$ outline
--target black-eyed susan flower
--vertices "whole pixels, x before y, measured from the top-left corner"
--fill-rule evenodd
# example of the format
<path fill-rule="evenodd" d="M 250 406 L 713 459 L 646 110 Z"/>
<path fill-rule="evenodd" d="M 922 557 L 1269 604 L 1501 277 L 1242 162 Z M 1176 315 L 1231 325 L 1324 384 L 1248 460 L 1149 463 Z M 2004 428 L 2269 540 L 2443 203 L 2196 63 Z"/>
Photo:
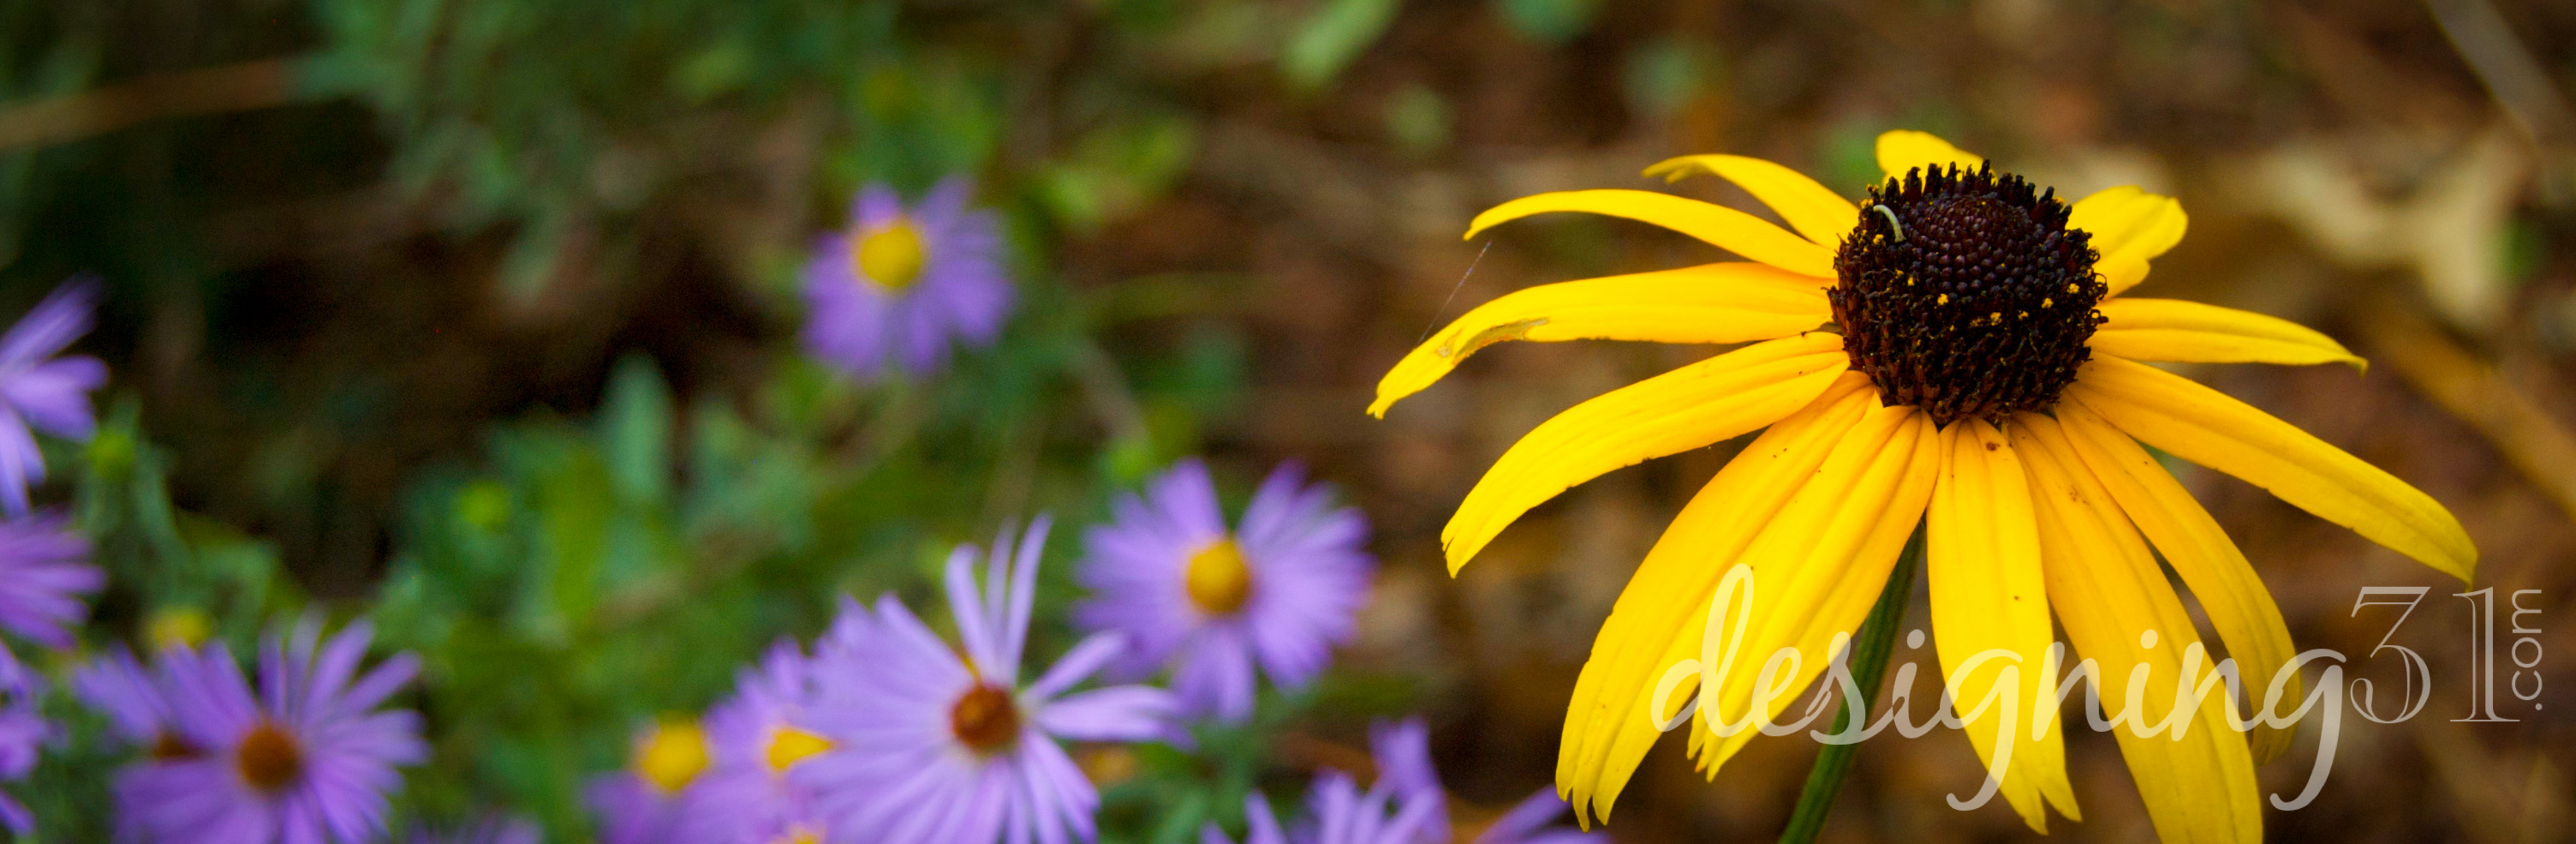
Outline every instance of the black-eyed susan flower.
<path fill-rule="evenodd" d="M 2286 501 L 2455 577 L 2470 578 L 2477 552 L 2456 519 L 2425 493 L 2273 416 L 2146 362 L 2364 363 L 2326 335 L 2270 316 L 2183 301 L 2122 297 L 2184 233 L 2186 217 L 2175 200 L 2126 186 L 2070 204 L 1927 133 L 1883 134 L 1876 151 L 1888 179 L 1857 204 L 1785 167 L 1749 157 L 1701 154 L 1660 163 L 1648 175 L 1716 174 L 1744 188 L 1789 223 L 1787 229 L 1725 207 L 1643 190 L 1583 190 L 1523 197 L 1478 216 L 1468 234 L 1537 213 L 1581 210 L 1669 227 L 1752 260 L 1544 285 L 1487 302 L 1421 344 L 1383 378 L 1371 413 L 1428 386 L 1478 349 L 1503 340 L 1611 339 L 1747 345 L 1581 403 L 1512 445 L 1467 496 L 1442 534 L 1453 573 L 1522 513 L 1572 486 L 1619 467 L 1761 431 L 1682 511 L 1641 564 L 1602 628 L 1567 709 L 1557 780 L 1569 802 L 1603 819 L 1658 733 L 1646 706 L 1664 669 L 1697 654 L 1712 595 L 1728 570 L 1746 565 L 1757 579 L 1737 664 L 1701 694 L 1697 717 L 1744 721 L 1764 657 L 1795 647 L 1801 668 L 1763 716 L 1775 716 L 1826 667 L 1833 638 L 1860 626 L 1913 529 L 1924 524 L 1935 648 L 1962 704 L 1985 698 L 2007 661 L 1958 675 L 1967 656 L 1999 650 L 2017 657 L 2021 676 L 2054 676 L 2052 618 L 2079 655 L 2097 663 L 2105 701 L 2144 700 L 2147 720 L 2164 721 L 2197 630 L 2149 549 L 2159 552 L 2197 598 L 2244 677 L 2269 678 L 2295 654 L 2277 607 L 2233 541 L 2140 443 L 2258 484 Z M 2115 732 L 2157 830 L 2165 840 L 2258 840 L 2262 829 L 2253 766 L 2287 744 L 2283 730 L 2233 731 L 2221 695 L 2208 697 L 2178 737 Z M 2031 827 L 2045 831 L 2045 805 L 2077 818 L 2058 731 L 2004 730 L 1994 712 L 1966 722 L 1973 747 L 1990 762 L 1999 742 L 2013 742 L 2000 792 Z M 1693 728 L 1690 749 L 1710 777 L 1755 731 L 1721 737 Z M 2053 711 L 2054 682 L 2023 682 L 2019 712 Z"/>

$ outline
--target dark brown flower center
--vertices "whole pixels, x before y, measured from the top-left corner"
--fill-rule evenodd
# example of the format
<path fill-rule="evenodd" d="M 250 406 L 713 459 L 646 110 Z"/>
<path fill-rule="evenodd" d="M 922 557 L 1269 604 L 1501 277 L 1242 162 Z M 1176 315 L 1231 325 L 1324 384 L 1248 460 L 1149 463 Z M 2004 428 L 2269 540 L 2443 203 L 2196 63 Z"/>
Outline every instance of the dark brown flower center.
<path fill-rule="evenodd" d="M 961 743 L 978 752 L 991 753 L 1007 748 L 1017 739 L 1020 731 L 1020 716 L 1010 691 L 988 683 L 980 683 L 959 698 L 953 706 L 951 714 L 952 731 Z"/>
<path fill-rule="evenodd" d="M 245 736 L 236 750 L 236 765 L 244 780 L 261 791 L 276 791 L 296 781 L 304 770 L 303 753 L 295 737 L 273 722 L 262 721 Z"/>
<path fill-rule="evenodd" d="M 149 758 L 155 761 L 173 761 L 197 758 L 203 754 L 200 750 L 175 733 L 166 730 L 157 735 L 148 752 Z"/>
<path fill-rule="evenodd" d="M 2085 231 L 2067 228 L 2070 209 L 2049 190 L 2041 193 L 2021 177 L 1981 165 L 1973 172 L 1954 167 L 1920 168 L 1872 188 L 1854 229 L 1835 256 L 1839 282 L 1828 294 L 1854 368 L 1872 378 L 1888 404 L 1920 407 L 1941 424 L 1972 418 L 1993 420 L 2012 412 L 2046 410 L 2089 356 L 2086 342 L 2103 319 L 2095 309 L 2108 290 L 2092 270 L 2097 257 Z"/>

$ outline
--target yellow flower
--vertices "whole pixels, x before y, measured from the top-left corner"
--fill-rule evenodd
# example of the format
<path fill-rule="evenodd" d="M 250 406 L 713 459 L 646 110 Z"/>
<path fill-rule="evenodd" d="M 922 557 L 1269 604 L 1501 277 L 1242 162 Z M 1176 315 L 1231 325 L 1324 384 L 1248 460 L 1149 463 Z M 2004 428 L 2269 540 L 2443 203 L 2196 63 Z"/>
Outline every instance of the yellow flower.
<path fill-rule="evenodd" d="M 1889 180 L 1856 204 L 1780 164 L 1727 154 L 1678 157 L 1645 171 L 1676 179 L 1702 170 L 1730 180 L 1772 208 L 1793 232 L 1729 208 L 1649 191 L 1585 190 L 1526 196 L 1479 215 L 1467 235 L 1532 214 L 1576 210 L 1660 224 L 1752 260 L 1536 286 L 1483 304 L 1426 341 L 1384 376 L 1371 414 L 1427 386 L 1494 341 L 1600 339 L 1747 345 L 1592 399 L 1548 420 L 1509 449 L 1470 492 L 1442 533 L 1453 573 L 1521 514 L 1572 486 L 1621 467 L 1762 430 L 1683 510 L 1643 561 L 1601 629 L 1568 708 L 1556 779 L 1567 800 L 1602 819 L 1659 733 L 1644 712 L 1664 669 L 1696 654 L 1712 594 L 1727 570 L 1748 565 L 1758 585 L 1739 654 L 1799 650 L 1793 693 L 1824 671 L 1832 638 L 1860 626 L 1918 521 L 1925 525 L 1934 645 L 1947 676 L 1968 656 L 2000 648 L 2051 678 L 2052 615 L 2079 656 L 2098 663 L 2106 701 L 2148 700 L 2144 716 L 2160 722 L 2171 708 L 2184 649 L 2200 637 L 2149 548 L 2160 553 L 2202 604 L 2226 649 L 2258 690 L 2295 652 L 2278 609 L 2245 558 L 2215 521 L 2139 443 L 2244 479 L 2303 509 L 2465 581 L 2478 553 L 2455 518 L 2425 493 L 2265 412 L 2143 362 L 2365 364 L 2328 336 L 2274 317 L 2184 301 L 2122 297 L 2184 233 L 2186 218 L 2175 199 L 2121 186 L 2068 205 L 1932 135 L 1902 130 L 1879 138 L 1877 156 Z M 2181 738 L 2115 732 L 2159 835 L 2166 840 L 2260 840 L 2255 764 L 2285 749 L 2287 731 L 2229 729 L 2223 695 L 2210 696 Z M 2000 792 L 2032 829 L 2045 831 L 2045 805 L 2078 820 L 2058 732 L 2003 731 L 1994 713 L 1966 723 L 1975 751 L 1991 761 L 1997 740 L 2015 742 Z M 1738 661 L 1694 717 L 1746 718 L 1762 657 Z M 1756 730 L 1719 738 L 1694 725 L 1690 751 L 1710 777 Z M 1966 705 L 1998 684 L 2000 661 L 1950 689 Z M 2019 712 L 2050 711 L 2054 682 L 2023 682 Z M 1797 696 L 1774 698 L 1771 717 Z"/>

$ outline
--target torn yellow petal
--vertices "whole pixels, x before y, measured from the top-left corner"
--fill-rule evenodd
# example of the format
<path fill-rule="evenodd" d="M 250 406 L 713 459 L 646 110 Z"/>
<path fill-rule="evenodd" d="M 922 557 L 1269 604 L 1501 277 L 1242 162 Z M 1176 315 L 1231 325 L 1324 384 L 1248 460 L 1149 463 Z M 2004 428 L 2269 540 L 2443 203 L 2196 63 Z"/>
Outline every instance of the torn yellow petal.
<path fill-rule="evenodd" d="M 1809 241 L 1771 223 L 1730 208 L 1673 195 L 1646 191 L 1601 189 L 1545 193 L 1517 199 L 1492 208 L 1475 218 L 1465 236 L 1470 238 L 1495 225 L 1544 212 L 1585 212 L 1636 220 L 1670 229 L 1757 261 L 1799 274 L 1825 279 L 1835 278 L 1832 250 Z"/>
<path fill-rule="evenodd" d="M 1667 652 L 1680 646 L 1682 656 L 1694 656 L 1707 605 L 1726 568 L 1717 562 L 1734 559 L 1879 400 L 1866 375 L 1846 371 L 1813 403 L 1765 430 L 1702 488 L 1670 524 L 1633 575 L 1602 626 L 1567 707 L 1557 777 L 1560 794 L 1579 808 L 1598 804 L 1601 817 L 1607 818 L 1610 799 L 1592 799 L 1604 784 L 1613 797 L 1659 732 L 1636 715 L 1666 666 L 1678 660 Z M 1614 762 L 1613 747 L 1628 748 Z"/>
<path fill-rule="evenodd" d="M 1768 160 L 1733 155 L 1714 154 L 1677 157 L 1645 169 L 1645 176 L 1665 176 L 1668 182 L 1677 181 L 1699 169 L 1732 181 L 1769 207 L 1810 241 L 1832 249 L 1857 225 L 1857 205 L 1806 175 Z"/>
<path fill-rule="evenodd" d="M 1794 647 L 1801 659 L 1785 693 L 1760 714 L 1775 720 L 1828 665 L 1835 635 L 1854 633 L 1868 614 L 1909 536 L 1922 519 L 1940 469 L 1938 435 L 1928 417 L 1912 407 L 1879 407 L 1871 411 L 1738 559 L 1753 568 L 1757 588 L 1740 653 L 1749 655 L 1721 677 L 1715 694 L 1703 699 L 1702 716 L 1740 722 L 1752 712 L 1763 663 L 1773 654 Z M 1698 767 L 1710 778 L 1759 731 L 1750 728 L 1722 738 L 1699 730 L 1692 735 Z M 1890 421 L 1896 426 L 1883 440 L 1858 434 Z"/>
<path fill-rule="evenodd" d="M 1521 514 L 1571 487 L 1613 470 L 1767 427 L 1812 402 L 1850 365 L 1838 335 L 1820 332 L 1759 343 L 1702 361 L 1591 399 L 1547 420 L 1508 449 L 1468 494 L 1442 532 L 1442 538 L 1452 574 Z"/>
<path fill-rule="evenodd" d="M 2140 719 L 2152 727 L 2167 721 L 2177 702 L 2178 684 L 2185 681 L 2182 654 L 2199 639 L 2188 614 L 2126 518 L 2072 451 L 2055 419 L 2028 413 L 2016 415 L 2007 426 L 2030 479 L 2048 594 L 2077 656 L 2094 664 L 2102 705 L 2110 717 Z M 2222 686 L 2184 717 L 2181 731 L 2142 736 L 2125 724 L 2112 730 L 2160 839 L 2169 842 L 2260 842 L 2262 835 L 2259 790 L 2246 737 L 2230 725 Z M 2196 687 L 2208 678 L 2212 669 L 2207 658 L 2188 680 Z"/>
<path fill-rule="evenodd" d="M 1930 133 L 1912 130 L 1895 130 L 1881 134 L 1876 141 L 1876 156 L 1879 164 L 1888 178 L 1901 180 L 1910 169 L 1953 164 L 1971 172 L 1986 160 L 1982 157 L 1965 151 Z"/>
<path fill-rule="evenodd" d="M 1926 571 L 1936 652 L 1957 712 L 1982 763 L 1991 771 L 1997 746 L 2010 743 L 2010 758 L 1998 791 L 2034 832 L 2046 833 L 2045 797 L 2074 817 L 2074 798 L 2065 773 L 2062 735 L 2054 717 L 2033 737 L 2038 714 L 2052 712 L 2057 670 L 2050 653 L 2054 637 L 2041 567 L 2037 530 L 2023 468 L 2001 431 L 1981 420 L 1956 421 L 1942 431 L 1942 469 L 1926 517 Z M 2012 675 L 2008 696 L 1996 695 L 2008 669 Z M 1989 659 L 1969 667 L 1980 654 L 2010 655 L 2010 659 Z"/>
<path fill-rule="evenodd" d="M 1816 280 L 1755 262 L 1727 262 L 1678 269 L 1551 284 L 1516 291 L 1475 308 L 1415 348 L 1382 378 L 1370 413 L 1381 417 L 1392 403 L 1430 386 L 1475 352 L 1494 343 L 1511 340 L 1548 341 L 1603 339 L 1682 343 L 1736 343 L 1776 338 L 1811 329 L 1831 319 L 1830 306 Z"/>
<path fill-rule="evenodd" d="M 2239 670 L 2252 711 L 2259 712 L 2271 681 L 2297 652 L 2278 607 L 2247 559 L 2214 519 L 2166 469 L 2133 440 L 2081 404 L 2061 403 L 2054 412 L 2074 452 L 2119 508 L 2150 541 L 2199 600 Z M 2262 725 L 2249 735 L 2257 762 L 2267 762 L 2286 750 L 2295 731 Z M 2280 700 L 2299 701 L 2302 683 L 2295 672 L 2288 675 Z"/>
<path fill-rule="evenodd" d="M 2099 310 L 2106 319 L 2087 344 L 2096 351 L 2131 360 L 2194 363 L 2265 363 L 2295 365 L 2346 363 L 2366 372 L 2367 362 L 2325 334 L 2287 320 L 2242 310 L 2182 300 L 2114 297 L 2099 304 Z"/>
<path fill-rule="evenodd" d="M 2082 368 L 2066 394 L 2130 436 L 2176 456 L 2237 477 L 2268 490 L 2285 501 L 2466 582 L 2474 575 L 2478 551 L 2456 518 L 2434 499 L 2386 472 L 2271 415 L 2190 380 L 2132 361 L 2098 354 Z"/>
<path fill-rule="evenodd" d="M 2073 204 L 2067 226 L 2091 234 L 2090 246 L 2100 255 L 2095 270 L 2102 275 L 2110 295 L 2117 295 L 2145 279 L 2150 260 L 2164 254 L 2183 239 L 2188 220 L 2176 199 L 2147 192 L 2133 185 L 2104 189 Z"/>

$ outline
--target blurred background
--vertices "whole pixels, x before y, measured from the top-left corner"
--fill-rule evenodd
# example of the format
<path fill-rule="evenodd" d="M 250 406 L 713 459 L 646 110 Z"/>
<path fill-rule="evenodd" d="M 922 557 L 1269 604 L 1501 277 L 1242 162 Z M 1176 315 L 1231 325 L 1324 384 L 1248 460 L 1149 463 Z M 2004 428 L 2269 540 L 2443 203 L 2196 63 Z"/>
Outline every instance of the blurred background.
<path fill-rule="evenodd" d="M 1618 471 L 1532 513 L 1454 581 L 1438 562 L 1438 527 L 1491 460 L 1538 421 L 1586 397 L 1705 355 L 1707 350 L 1581 343 L 1500 346 L 1378 422 L 1361 413 L 1378 377 L 1433 325 L 1529 284 L 1703 262 L 1718 254 L 1674 234 L 1613 220 L 1543 218 L 1462 243 L 1466 220 L 1494 202 L 1551 189 L 1654 186 L 1637 171 L 1672 154 L 1724 151 L 1773 158 L 1857 196 L 1880 130 L 1930 129 L 2070 195 L 2127 183 L 2180 197 L 2193 225 L 2140 293 L 2244 307 L 2320 327 L 2373 361 L 2371 369 L 2206 367 L 2190 372 L 2416 483 L 2459 515 L 2485 555 L 2477 586 L 2521 591 L 2541 648 L 2541 697 L 2498 702 L 2514 723 L 2469 723 L 2471 612 L 2455 583 L 2226 477 L 2183 474 L 2265 575 L 2301 646 L 2353 654 L 2352 673 L 2397 683 L 2392 660 L 2366 661 L 2392 616 L 2351 607 L 2361 586 L 2430 586 L 2432 596 L 2387 640 L 2425 653 L 2436 679 L 2424 713 L 2388 726 L 2346 716 L 2331 779 L 2311 807 L 2266 815 L 2277 840 L 2533 842 L 2570 840 L 2576 805 L 2576 614 L 2576 5 L 2520 0 L 1606 2 L 1602 0 L 861 0 L 8 0 L 0 5 L 0 312 L 16 315 L 75 272 L 107 281 L 99 328 L 77 347 L 111 364 L 98 439 L 47 447 L 57 472 L 38 498 L 75 507 L 112 576 L 86 640 L 143 640 L 178 617 L 242 641 L 283 612 L 366 614 L 429 662 L 419 695 L 437 751 L 399 805 L 430 818 L 497 806 L 541 819 L 554 841 L 586 841 L 580 778 L 621 765 L 630 729 L 656 712 L 703 708 L 772 637 L 818 632 L 841 593 L 927 598 L 945 549 L 1042 510 L 1078 528 L 1176 458 L 1205 455 L 1234 503 L 1278 460 L 1301 460 L 1371 516 L 1382 571 L 1358 641 L 1320 688 L 1276 707 L 1235 779 L 1273 780 L 1357 754 L 1368 718 L 1420 711 L 1460 807 L 1502 807 L 1549 779 L 1566 695 L 1608 605 L 1669 517 L 1740 442 Z M 917 192 L 960 173 L 1003 218 L 1022 304 L 998 343 L 928 377 L 861 386 L 804 355 L 797 268 L 863 184 Z M 1758 740 L 1711 785 L 1692 772 L 1676 738 L 1648 758 L 1609 829 L 1620 842 L 1770 840 L 1785 821 L 1816 745 Z M 1941 795 L 1974 791 L 1976 759 L 1956 733 L 1868 742 L 1825 835 L 1831 841 L 2028 839 L 2009 810 L 1950 811 Z M 1118 841 L 1180 840 L 1205 772 L 1180 761 L 1094 756 Z M 2107 736 L 2069 734 L 2083 822 L 2052 825 L 2060 841 L 2151 841 L 2142 808 Z M 105 760 L 55 755 L 25 792 L 55 840 L 103 840 Z M 2294 795 L 2314 754 L 2314 726 L 2264 780 Z M 1054 607 L 1071 599 L 1072 531 L 1051 554 Z M 1672 189 L 1763 213 L 1744 195 L 1705 179 Z"/>

